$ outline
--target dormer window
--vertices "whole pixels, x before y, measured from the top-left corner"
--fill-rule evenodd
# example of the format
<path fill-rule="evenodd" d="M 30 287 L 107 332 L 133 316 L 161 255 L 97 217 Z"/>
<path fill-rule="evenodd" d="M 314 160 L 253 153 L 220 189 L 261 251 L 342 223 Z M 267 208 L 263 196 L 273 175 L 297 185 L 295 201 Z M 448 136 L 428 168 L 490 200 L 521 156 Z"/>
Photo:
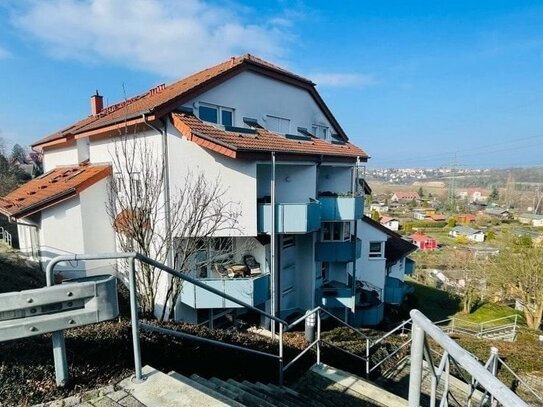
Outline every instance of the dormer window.
<path fill-rule="evenodd" d="M 220 124 L 226 126 L 233 126 L 233 118 L 234 110 L 230 108 L 215 105 L 200 103 L 198 109 L 199 118 L 203 121 L 213 123 Z"/>
<path fill-rule="evenodd" d="M 329 127 L 315 124 L 313 125 L 312 126 L 312 130 L 314 135 L 319 138 L 322 139 L 326 140 L 328 136 L 328 128 Z"/>
<path fill-rule="evenodd" d="M 266 118 L 266 128 L 270 131 L 276 132 L 278 133 L 285 134 L 289 133 L 290 129 L 290 119 L 282 118 L 277 116 L 267 115 Z"/>

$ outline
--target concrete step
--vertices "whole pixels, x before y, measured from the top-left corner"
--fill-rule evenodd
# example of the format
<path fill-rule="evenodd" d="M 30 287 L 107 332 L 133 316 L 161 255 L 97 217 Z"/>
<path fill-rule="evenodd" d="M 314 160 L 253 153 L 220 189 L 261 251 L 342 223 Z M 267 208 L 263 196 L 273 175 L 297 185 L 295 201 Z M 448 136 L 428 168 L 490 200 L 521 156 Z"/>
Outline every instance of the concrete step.
<path fill-rule="evenodd" d="M 235 385 L 239 387 L 245 391 L 273 405 L 283 407 L 295 407 L 298 405 L 293 405 L 283 398 L 280 395 L 268 390 L 264 387 L 252 386 L 251 384 L 247 384 L 247 382 L 237 382 L 231 379 L 228 379 L 227 382 L 231 384 Z"/>
<path fill-rule="evenodd" d="M 200 383 L 194 380 L 180 374 L 174 371 L 170 371 L 168 375 L 183 383 L 203 392 L 221 401 L 230 406 L 235 407 L 244 407 L 244 405 L 232 399 L 221 393 L 216 391 L 210 387 Z"/>
<path fill-rule="evenodd" d="M 327 406 L 332 405 L 342 405 L 343 407 L 354 406 L 372 406 L 395 407 L 404 407 L 409 404 L 406 400 L 364 379 L 350 373 L 322 364 L 316 365 L 302 378 L 295 388 L 302 393 L 316 399 Z"/>
<path fill-rule="evenodd" d="M 222 389 L 217 385 L 195 374 L 194 374 L 190 376 L 191 379 L 201 384 L 202 385 L 207 387 L 219 393 L 223 394 L 229 398 L 238 402 L 239 402 L 237 393 L 232 391 L 228 389 Z"/>
<path fill-rule="evenodd" d="M 144 366 L 143 371 L 145 379 L 143 383 L 133 383 L 131 378 L 126 379 L 119 383 L 120 389 L 125 390 L 140 403 L 146 406 L 157 406 L 172 407 L 179 406 L 183 407 L 202 406 L 208 406 L 219 407 L 228 406 L 230 405 L 208 393 L 178 380 L 149 366 Z"/>
<path fill-rule="evenodd" d="M 257 407 L 261 406 L 266 407 L 274 407 L 274 404 L 266 401 L 244 390 L 239 387 L 235 386 L 220 379 L 214 377 L 209 379 L 210 382 L 218 386 L 219 391 L 223 391 L 221 390 L 224 389 L 236 394 L 236 396 L 234 399 L 242 403 L 248 407 Z"/>

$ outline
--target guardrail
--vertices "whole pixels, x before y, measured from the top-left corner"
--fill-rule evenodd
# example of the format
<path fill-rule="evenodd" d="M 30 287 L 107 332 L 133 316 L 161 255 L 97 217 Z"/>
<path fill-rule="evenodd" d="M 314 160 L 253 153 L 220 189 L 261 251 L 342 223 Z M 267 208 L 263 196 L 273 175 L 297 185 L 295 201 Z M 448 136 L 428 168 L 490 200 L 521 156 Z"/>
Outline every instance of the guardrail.
<path fill-rule="evenodd" d="M 515 340 L 518 327 L 518 314 L 513 314 L 508 316 L 490 320 L 479 323 L 454 317 L 434 322 L 434 324 L 440 327 L 445 332 L 450 334 L 454 333 L 458 333 L 471 336 L 478 338 L 489 338 L 513 341 Z M 498 324 L 496 322 L 509 321 L 508 323 Z"/>
<path fill-rule="evenodd" d="M 12 236 L 5 228 L 1 227 L 0 228 L 0 240 L 10 247 L 12 247 Z"/>
<path fill-rule="evenodd" d="M 469 374 L 477 385 L 483 387 L 489 396 L 503 405 L 520 407 L 528 405 L 508 388 L 474 358 L 471 354 L 461 347 L 439 328 L 435 325 L 418 310 L 414 310 L 410 313 L 413 322 L 412 333 L 410 374 L 409 385 L 409 407 L 420 407 L 421 389 L 423 374 L 423 363 L 425 359 L 428 364 L 431 372 L 431 385 L 430 406 L 436 406 L 438 385 L 443 381 L 443 395 L 439 406 L 448 405 L 450 370 L 451 361 Z M 443 350 L 442 357 L 436 370 L 435 365 L 427 338 L 429 335 Z M 469 399 L 466 405 L 472 404 Z"/>

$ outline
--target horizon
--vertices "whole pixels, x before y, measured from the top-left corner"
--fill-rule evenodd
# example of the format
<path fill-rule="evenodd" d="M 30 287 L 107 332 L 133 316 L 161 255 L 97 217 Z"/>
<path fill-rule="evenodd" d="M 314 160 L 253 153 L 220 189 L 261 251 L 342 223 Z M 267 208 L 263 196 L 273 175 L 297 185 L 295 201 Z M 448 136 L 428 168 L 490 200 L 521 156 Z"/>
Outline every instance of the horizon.
<path fill-rule="evenodd" d="M 543 6 L 528 1 L 458 2 L 443 5 L 425 1 L 407 4 L 396 0 L 374 3 L 345 1 L 341 7 L 324 1 L 266 2 L 189 0 L 180 11 L 175 1 L 142 0 L 139 8 L 101 0 L 32 2 L 9 0 L 0 5 L 0 79 L 4 92 L 0 102 L 0 136 L 11 145 L 17 143 L 25 146 L 88 115 L 90 97 L 98 88 L 108 106 L 164 83 L 168 83 L 228 58 L 249 52 L 316 82 L 319 92 L 353 143 L 364 149 L 371 157 L 368 168 L 436 168 L 448 166 L 467 168 L 535 168 L 543 166 L 543 133 L 541 129 L 543 78 L 543 40 L 539 37 L 543 27 Z"/>

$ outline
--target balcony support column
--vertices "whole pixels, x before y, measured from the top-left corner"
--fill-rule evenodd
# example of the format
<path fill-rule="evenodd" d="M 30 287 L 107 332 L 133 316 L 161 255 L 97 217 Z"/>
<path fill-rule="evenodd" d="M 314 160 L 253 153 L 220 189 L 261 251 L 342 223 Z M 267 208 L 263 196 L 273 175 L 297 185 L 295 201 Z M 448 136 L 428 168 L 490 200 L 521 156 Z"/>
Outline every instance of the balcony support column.
<path fill-rule="evenodd" d="M 270 297 L 271 315 L 276 316 L 276 221 L 275 217 L 276 213 L 276 179 L 276 161 L 275 152 L 271 151 L 271 183 L 270 187 L 271 193 L 271 229 L 270 252 L 271 261 L 270 262 Z M 272 334 L 272 338 L 275 338 L 275 320 L 270 320 L 271 324 L 270 329 Z"/>

